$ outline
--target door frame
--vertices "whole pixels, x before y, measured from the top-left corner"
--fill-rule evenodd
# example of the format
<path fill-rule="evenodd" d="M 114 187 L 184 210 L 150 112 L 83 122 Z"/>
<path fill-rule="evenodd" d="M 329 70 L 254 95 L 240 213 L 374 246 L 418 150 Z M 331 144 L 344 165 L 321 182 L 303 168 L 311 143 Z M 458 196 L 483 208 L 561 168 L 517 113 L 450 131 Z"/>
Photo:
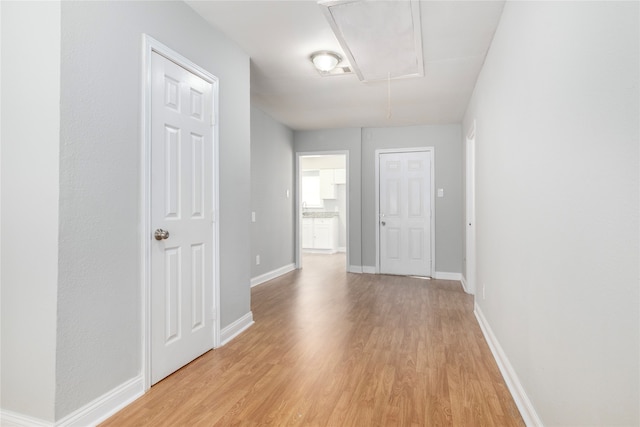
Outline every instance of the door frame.
<path fill-rule="evenodd" d="M 476 176 L 475 171 L 476 158 L 475 153 L 476 145 L 475 141 L 476 133 L 476 121 L 474 119 L 466 135 L 465 142 L 465 157 L 466 161 L 465 170 L 465 260 L 465 276 L 462 282 L 465 292 L 474 295 L 476 294 L 476 231 L 475 180 Z"/>
<path fill-rule="evenodd" d="M 375 227 L 376 256 L 375 274 L 380 274 L 380 198 L 379 194 L 380 188 L 380 172 L 379 167 L 381 154 L 397 153 L 428 152 L 431 154 L 430 199 L 431 204 L 430 227 L 430 253 L 431 263 L 430 267 L 431 273 L 431 277 L 435 277 L 435 190 L 435 147 L 418 147 L 414 148 L 404 148 L 382 149 L 375 150 L 375 211 L 374 215 Z"/>
<path fill-rule="evenodd" d="M 213 348 L 220 347 L 220 338 L 219 239 L 219 198 L 218 111 L 218 78 L 162 43 L 143 33 L 142 41 L 141 110 L 141 174 L 140 178 L 141 212 L 140 222 L 141 260 L 141 367 L 144 391 L 148 391 L 151 386 L 151 275 L 150 267 L 151 261 L 151 155 L 151 96 L 152 90 L 151 57 L 154 52 L 162 56 L 212 84 L 213 94 L 212 100 L 213 114 L 213 157 L 212 161 L 213 173 L 213 210 L 210 217 L 214 223 L 213 232 L 214 255 L 213 264 L 213 302 Z"/>
<path fill-rule="evenodd" d="M 336 155 L 345 155 L 346 183 L 346 227 L 345 232 L 346 236 L 346 263 L 345 268 L 348 272 L 350 264 L 350 239 L 349 235 L 350 213 L 350 183 L 349 150 L 331 150 L 329 151 L 314 151 L 296 152 L 295 173 L 296 190 L 295 205 L 296 226 L 295 233 L 295 263 L 296 269 L 302 268 L 302 227 L 301 190 L 301 180 L 300 157 L 311 156 Z"/>

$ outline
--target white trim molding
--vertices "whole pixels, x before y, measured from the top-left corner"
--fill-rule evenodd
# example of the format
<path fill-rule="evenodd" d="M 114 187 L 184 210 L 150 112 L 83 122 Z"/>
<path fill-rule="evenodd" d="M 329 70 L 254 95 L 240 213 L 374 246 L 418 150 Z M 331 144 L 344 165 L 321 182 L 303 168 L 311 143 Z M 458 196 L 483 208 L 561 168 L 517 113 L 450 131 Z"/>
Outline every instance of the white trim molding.
<path fill-rule="evenodd" d="M 495 359 L 501 373 L 527 427 L 543 427 L 543 424 L 536 411 L 532 403 L 528 397 L 514 369 L 499 343 L 490 326 L 483 314 L 477 302 L 474 306 L 474 312 L 484 336 Z"/>
<path fill-rule="evenodd" d="M 349 265 L 347 269 L 347 272 L 354 273 L 359 273 L 357 274 L 363 273 L 363 269 L 362 266 L 356 265 Z"/>
<path fill-rule="evenodd" d="M 462 274 L 460 273 L 444 272 L 440 272 L 436 271 L 432 277 L 434 279 L 445 280 L 449 280 L 462 281 Z"/>
<path fill-rule="evenodd" d="M 375 266 L 362 266 L 362 273 L 369 274 L 377 274 L 377 270 Z"/>
<path fill-rule="evenodd" d="M 246 314 L 234 322 L 227 326 L 221 330 L 221 342 L 220 346 L 223 346 L 239 335 L 255 323 L 253 320 L 252 312 L 251 311 Z"/>
<path fill-rule="evenodd" d="M 78 427 L 95 426 L 113 415 L 131 403 L 144 394 L 144 386 L 142 376 L 140 375 L 124 383 L 79 409 L 75 411 L 56 423 L 56 427 Z"/>
<path fill-rule="evenodd" d="M 468 288 L 467 281 L 464 275 L 461 275 L 461 277 L 460 281 L 463 287 L 463 290 L 468 294 L 472 294 L 470 293 Z"/>
<path fill-rule="evenodd" d="M 261 284 L 276 278 L 292 271 L 296 269 L 295 264 L 296 263 L 292 263 L 276 269 L 271 271 L 255 277 L 251 279 L 251 287 L 253 287 Z"/>
<path fill-rule="evenodd" d="M 4 427 L 82 427 L 95 426 L 112 416 L 144 394 L 144 384 L 142 376 L 140 375 L 127 381 L 56 422 L 49 422 L 9 411 L 3 410 L 0 413 L 0 424 Z"/>
<path fill-rule="evenodd" d="M 40 419 L 31 417 L 18 413 L 6 410 L 0 410 L 0 425 L 3 427 L 51 427 L 55 424 Z"/>

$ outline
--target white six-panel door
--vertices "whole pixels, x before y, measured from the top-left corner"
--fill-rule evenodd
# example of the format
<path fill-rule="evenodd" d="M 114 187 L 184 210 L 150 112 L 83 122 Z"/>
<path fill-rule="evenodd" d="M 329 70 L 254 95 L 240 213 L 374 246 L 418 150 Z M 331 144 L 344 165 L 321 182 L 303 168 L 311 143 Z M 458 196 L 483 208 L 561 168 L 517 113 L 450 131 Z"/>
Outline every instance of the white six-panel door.
<path fill-rule="evenodd" d="M 431 152 L 427 151 L 412 152 L 382 153 L 379 156 L 379 238 L 380 273 L 385 274 L 431 276 Z"/>
<path fill-rule="evenodd" d="M 212 314 L 213 292 L 213 142 L 212 109 L 213 85 L 154 52 L 152 56 L 151 135 L 151 229 L 148 234 L 151 245 L 151 383 L 154 384 L 213 347 L 213 318 Z"/>

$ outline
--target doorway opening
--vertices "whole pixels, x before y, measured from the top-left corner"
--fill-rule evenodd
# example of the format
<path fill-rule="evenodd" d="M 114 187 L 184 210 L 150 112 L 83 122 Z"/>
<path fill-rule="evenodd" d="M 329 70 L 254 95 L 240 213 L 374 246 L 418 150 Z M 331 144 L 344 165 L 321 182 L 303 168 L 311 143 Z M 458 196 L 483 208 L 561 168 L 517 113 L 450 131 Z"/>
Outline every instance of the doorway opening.
<path fill-rule="evenodd" d="M 345 259 L 340 261 L 346 272 L 349 257 L 348 252 L 348 220 L 349 216 L 348 163 L 348 152 L 344 151 L 331 152 L 297 153 L 296 164 L 297 186 L 297 203 L 296 264 L 297 268 L 302 268 L 304 259 L 313 257 L 315 262 L 322 262 L 322 258 L 334 263 L 337 258 Z"/>

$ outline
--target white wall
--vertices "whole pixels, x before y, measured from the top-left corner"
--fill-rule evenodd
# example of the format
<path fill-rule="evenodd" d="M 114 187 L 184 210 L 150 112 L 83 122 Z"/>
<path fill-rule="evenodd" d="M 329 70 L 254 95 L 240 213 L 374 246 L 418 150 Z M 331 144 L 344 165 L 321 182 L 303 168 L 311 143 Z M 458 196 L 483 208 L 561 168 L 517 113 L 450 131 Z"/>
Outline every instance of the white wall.
<path fill-rule="evenodd" d="M 251 224 L 251 277 L 256 277 L 295 263 L 294 243 L 295 203 L 293 131 L 276 121 L 257 108 L 251 108 L 251 210 L 256 212 L 256 222 Z M 256 255 L 260 255 L 261 261 L 260 266 L 255 263 Z"/>
<path fill-rule="evenodd" d="M 639 6 L 637 2 L 508 2 L 465 117 L 465 130 L 477 119 L 477 302 L 544 425 L 640 425 L 639 406 L 639 190 L 639 115 Z M 486 287 L 486 299 L 482 299 L 482 286 Z"/>
<path fill-rule="evenodd" d="M 35 3 L 2 1 L 0 5 L 1 13 L 2 96 L 1 119 L 2 158 L 1 163 L 2 182 L 1 245 L 1 376 L 0 407 L 6 411 L 25 414 L 49 422 L 54 420 L 56 300 L 58 268 L 58 179 L 60 138 L 59 129 L 60 107 L 60 2 Z"/>

